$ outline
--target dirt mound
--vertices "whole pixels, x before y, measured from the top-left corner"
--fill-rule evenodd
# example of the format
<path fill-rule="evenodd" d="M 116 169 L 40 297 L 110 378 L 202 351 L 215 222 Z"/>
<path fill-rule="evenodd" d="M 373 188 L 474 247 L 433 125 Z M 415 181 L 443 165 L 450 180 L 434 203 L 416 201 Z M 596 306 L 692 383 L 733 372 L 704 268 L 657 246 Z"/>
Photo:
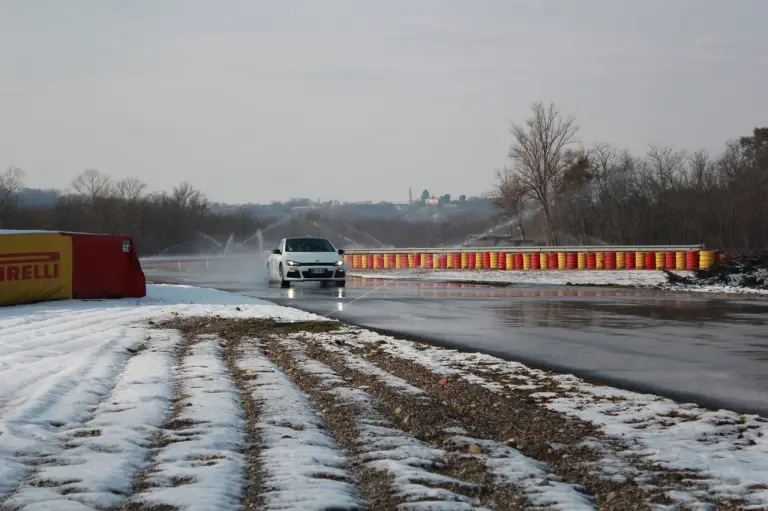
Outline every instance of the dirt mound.
<path fill-rule="evenodd" d="M 729 258 L 716 264 L 710 268 L 695 271 L 693 277 L 685 277 L 665 270 L 669 284 L 679 284 L 697 286 L 724 286 L 768 290 L 768 255 L 745 255 L 737 258 Z"/>

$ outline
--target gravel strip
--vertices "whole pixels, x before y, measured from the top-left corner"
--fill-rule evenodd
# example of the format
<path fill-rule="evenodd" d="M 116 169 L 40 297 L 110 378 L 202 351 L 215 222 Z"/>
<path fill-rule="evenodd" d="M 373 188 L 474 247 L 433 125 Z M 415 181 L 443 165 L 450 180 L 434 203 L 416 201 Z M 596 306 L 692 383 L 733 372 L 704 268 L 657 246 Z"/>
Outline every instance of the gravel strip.
<path fill-rule="evenodd" d="M 157 509 L 163 507 L 177 507 L 191 511 L 197 509 L 239 509 L 244 482 L 245 462 L 243 455 L 245 423 L 240 394 L 234 387 L 227 366 L 221 357 L 221 339 L 214 335 L 194 336 L 187 344 L 186 352 L 179 368 L 180 395 L 175 407 L 176 412 L 164 430 L 160 448 L 154 453 L 152 466 L 145 476 L 145 488 L 132 496 L 132 502 L 140 509 Z"/>
<path fill-rule="evenodd" d="M 521 454 L 517 449 L 497 441 L 487 439 L 487 432 L 472 427 L 465 416 L 445 403 L 432 399 L 423 393 L 403 393 L 398 390 L 408 383 L 377 367 L 373 370 L 357 356 L 350 353 L 334 343 L 322 343 L 309 341 L 307 354 L 327 364 L 342 376 L 359 386 L 363 386 L 394 416 L 398 426 L 416 436 L 453 452 L 456 457 L 482 463 L 491 478 L 485 481 L 485 502 L 493 503 L 495 509 L 518 509 L 528 507 L 569 510 L 584 509 L 595 509 L 591 497 L 587 495 L 583 486 L 565 483 L 549 471 L 545 465 Z M 494 493 L 503 487 L 505 496 L 501 498 Z"/>
<path fill-rule="evenodd" d="M 264 471 L 260 460 L 261 446 L 262 442 L 259 428 L 257 426 L 261 411 L 260 403 L 255 400 L 249 391 L 253 377 L 237 367 L 237 363 L 248 345 L 243 347 L 242 336 L 230 335 L 226 340 L 223 353 L 223 357 L 227 365 L 234 384 L 242 396 L 242 405 L 245 416 L 245 448 L 243 453 L 247 468 L 245 478 L 245 485 L 242 497 L 242 502 L 244 510 L 255 510 L 264 508 L 261 496 L 264 491 Z"/>
<path fill-rule="evenodd" d="M 552 471 L 566 481 L 583 487 L 594 496 L 599 508 L 621 510 L 649 509 L 653 506 L 676 504 L 663 490 L 647 484 L 640 488 L 632 478 L 620 482 L 599 476 L 594 469 L 605 459 L 605 455 L 589 444 L 604 444 L 604 434 L 591 425 L 545 409 L 525 393 L 502 396 L 481 386 L 458 379 L 443 378 L 415 363 L 395 357 L 371 345 L 368 350 L 354 350 L 369 362 L 427 392 L 435 403 L 440 403 L 462 419 L 478 436 L 506 443 L 529 457 L 546 463 Z M 325 361 L 337 351 L 350 348 L 337 340 L 329 342 L 330 337 L 317 335 L 310 343 L 310 353 Z M 674 479 L 678 487 L 687 488 L 681 481 L 692 474 L 670 473 L 670 480 Z"/>
<path fill-rule="evenodd" d="M 574 475 L 586 471 L 592 480 L 603 480 L 613 484 L 607 487 L 601 482 L 608 500 L 600 501 L 599 489 L 596 495 L 601 506 L 614 503 L 621 498 L 631 502 L 636 498 L 643 498 L 646 503 L 656 505 L 696 504 L 704 507 L 714 505 L 719 509 L 744 509 L 745 501 L 727 492 L 715 495 L 708 491 L 703 475 L 693 470 L 672 468 L 648 461 L 639 456 L 627 452 L 627 448 L 614 438 L 608 437 L 595 425 L 544 407 L 544 403 L 561 391 L 554 380 L 545 375 L 526 374 L 519 370 L 516 375 L 494 373 L 465 365 L 455 368 L 454 375 L 444 374 L 431 358 L 425 365 L 401 358 L 387 349 L 384 344 L 351 342 L 341 347 L 362 356 L 371 362 L 416 385 L 423 383 L 422 387 L 440 398 L 447 397 L 451 404 L 455 398 L 465 401 L 464 408 L 471 407 L 472 392 L 489 402 L 505 402 L 502 436 L 508 435 L 521 445 L 521 450 L 553 466 L 555 471 L 564 470 L 573 462 L 583 462 L 582 470 L 572 471 Z M 419 343 L 413 343 L 413 351 L 418 351 Z M 640 491 L 645 497 L 629 495 Z M 567 456 L 559 462 L 552 457 Z M 583 484 L 591 489 L 588 479 Z M 337 335 L 333 347 L 340 341 Z M 436 348 L 424 345 L 429 351 Z"/>
<path fill-rule="evenodd" d="M 264 492 L 262 496 L 263 505 L 260 509 L 272 510 L 295 509 L 348 511 L 363 509 L 354 475 L 348 469 L 348 461 L 328 431 L 325 423 L 306 395 L 262 352 L 261 345 L 255 342 L 243 343 L 244 349 L 237 363 L 237 368 L 249 377 L 246 386 L 253 399 L 260 404 L 261 412 L 256 428 L 260 431 L 261 442 L 259 458 L 264 474 Z"/>
<path fill-rule="evenodd" d="M 353 467 L 359 476 L 362 495 L 374 510 L 432 509 L 453 510 L 477 509 L 480 503 L 477 496 L 482 490 L 477 484 L 454 477 L 459 472 L 468 475 L 478 471 L 471 463 L 462 464 L 462 460 L 447 457 L 445 451 L 428 444 L 395 427 L 390 416 L 379 409 L 375 400 L 362 389 L 350 386 L 327 366 L 304 356 L 298 344 L 273 339 L 270 343 L 269 356 L 322 408 L 324 416 L 333 434 L 355 461 Z"/>
<path fill-rule="evenodd" d="M 746 504 L 740 493 L 729 491 L 725 484 L 736 484 L 728 480 L 720 484 L 696 470 L 672 467 L 645 458 L 654 452 L 637 448 L 636 444 L 627 445 L 619 438 L 603 434 L 601 426 L 567 415 L 562 411 L 549 406 L 549 402 L 564 394 L 563 387 L 570 389 L 577 379 L 566 375 L 555 375 L 519 366 L 510 371 L 507 362 L 499 366 L 499 361 L 487 360 L 487 356 L 477 355 L 480 359 L 418 343 L 404 345 L 404 341 L 372 342 L 369 336 L 362 343 L 347 334 L 344 348 L 367 357 L 383 366 L 389 364 L 397 374 L 397 370 L 414 371 L 432 384 L 440 378 L 480 388 L 499 398 L 503 396 L 513 403 L 527 403 L 534 414 L 537 408 L 543 412 L 547 424 L 552 424 L 552 417 L 558 417 L 572 428 L 581 427 L 586 435 L 577 447 L 587 448 L 596 459 L 586 465 L 592 475 L 624 486 L 635 485 L 650 496 L 648 502 L 674 506 L 679 504 L 707 506 L 716 504 L 719 509 L 744 509 Z M 595 392 L 589 399 L 604 401 L 607 415 L 609 409 L 621 410 L 620 397 Z M 666 423 L 691 420 L 685 413 L 671 414 L 659 418 Z M 730 432 L 722 428 L 713 434 L 721 439 Z M 567 398 L 569 403 L 574 403 L 581 399 L 578 395 Z M 748 432 L 741 442 L 750 442 Z M 344 336 L 340 334 L 334 337 L 337 343 Z M 757 427 L 746 423 L 738 428 Z M 560 441 L 555 437 L 554 445 Z"/>

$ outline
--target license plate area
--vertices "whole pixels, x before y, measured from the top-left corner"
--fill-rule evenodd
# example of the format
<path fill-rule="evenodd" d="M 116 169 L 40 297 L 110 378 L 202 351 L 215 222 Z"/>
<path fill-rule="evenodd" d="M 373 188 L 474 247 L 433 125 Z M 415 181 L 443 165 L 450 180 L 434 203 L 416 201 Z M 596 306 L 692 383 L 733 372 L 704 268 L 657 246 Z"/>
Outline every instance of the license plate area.
<path fill-rule="evenodd" d="M 310 274 L 324 274 L 326 270 L 323 268 L 311 268 L 310 270 Z"/>

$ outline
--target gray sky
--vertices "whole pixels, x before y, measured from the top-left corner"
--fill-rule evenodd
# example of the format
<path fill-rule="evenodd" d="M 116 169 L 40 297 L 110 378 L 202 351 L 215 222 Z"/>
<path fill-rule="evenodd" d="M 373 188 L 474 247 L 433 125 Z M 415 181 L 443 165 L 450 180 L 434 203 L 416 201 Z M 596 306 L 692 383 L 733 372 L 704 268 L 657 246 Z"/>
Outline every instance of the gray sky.
<path fill-rule="evenodd" d="M 219 202 L 263 202 L 298 197 L 346 200 L 406 200 L 410 184 L 417 196 L 424 187 L 437 194 L 479 194 L 493 186 L 493 170 L 504 165 L 510 140 L 509 121 L 524 121 L 534 100 L 554 101 L 563 112 L 577 116 L 583 142 L 608 142 L 640 152 L 652 141 L 683 148 L 719 150 L 727 139 L 749 133 L 755 125 L 768 125 L 768 38 L 765 34 L 768 6 L 767 0 L 582 0 L 578 1 L 452 0 L 129 0 L 1 0 L 0 15 L 0 161 L 26 169 L 30 187 L 66 187 L 81 170 L 92 166 L 115 177 L 138 176 L 155 189 L 167 189 L 185 179 Z"/>

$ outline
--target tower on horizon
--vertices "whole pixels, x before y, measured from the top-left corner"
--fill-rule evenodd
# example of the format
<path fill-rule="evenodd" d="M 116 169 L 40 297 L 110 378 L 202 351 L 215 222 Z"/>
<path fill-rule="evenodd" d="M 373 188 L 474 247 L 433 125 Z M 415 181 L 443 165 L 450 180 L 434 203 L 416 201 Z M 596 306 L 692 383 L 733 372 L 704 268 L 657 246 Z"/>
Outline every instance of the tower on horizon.
<path fill-rule="evenodd" d="M 409 204 L 412 205 L 412 188 L 413 187 L 409 186 Z"/>

